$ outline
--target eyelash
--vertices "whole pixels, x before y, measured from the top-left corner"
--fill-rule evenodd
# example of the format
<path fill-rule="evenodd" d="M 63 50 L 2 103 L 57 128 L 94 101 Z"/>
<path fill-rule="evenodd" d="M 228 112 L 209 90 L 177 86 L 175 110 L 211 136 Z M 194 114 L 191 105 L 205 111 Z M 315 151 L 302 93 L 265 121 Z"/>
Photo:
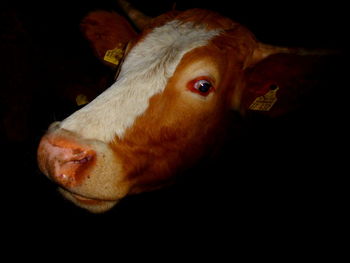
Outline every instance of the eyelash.
<path fill-rule="evenodd" d="M 216 89 L 214 88 L 213 84 L 213 81 L 208 77 L 204 76 L 203 77 L 199 77 L 193 80 L 188 83 L 188 88 L 189 90 L 202 96 L 207 96 Z M 209 84 L 209 88 L 208 86 Z M 202 91 L 201 89 L 202 87 Z"/>

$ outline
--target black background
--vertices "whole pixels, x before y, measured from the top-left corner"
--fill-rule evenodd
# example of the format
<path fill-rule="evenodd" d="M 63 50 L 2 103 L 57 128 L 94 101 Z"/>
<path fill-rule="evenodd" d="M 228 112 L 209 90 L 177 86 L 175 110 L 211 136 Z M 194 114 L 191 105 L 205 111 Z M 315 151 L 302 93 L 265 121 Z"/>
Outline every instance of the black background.
<path fill-rule="evenodd" d="M 336 250 L 329 250 L 331 246 L 329 240 L 338 240 L 335 235 L 343 232 L 338 227 L 342 217 L 344 194 L 344 181 L 347 171 L 341 168 L 347 161 L 347 142 L 345 138 L 346 111 L 346 91 L 349 85 L 345 81 L 347 63 L 332 65 L 333 71 L 312 102 L 293 114 L 274 120 L 258 120 L 247 124 L 238 131 L 231 131 L 239 140 L 230 139 L 220 158 L 212 162 L 206 162 L 188 172 L 190 179 L 181 181 L 176 185 L 159 191 L 128 197 L 111 211 L 100 215 L 91 214 L 67 202 L 57 193 L 53 184 L 41 174 L 36 165 L 36 147 L 47 126 L 54 120 L 60 120 L 74 111 L 75 106 L 60 96 L 60 85 L 67 85 L 88 74 L 93 79 L 110 71 L 95 58 L 79 29 L 79 23 L 87 12 L 98 9 L 119 10 L 114 1 L 64 1 L 9 1 L 2 4 L 1 19 L 1 102 L 19 101 L 16 111 L 20 112 L 18 119 L 13 119 L 14 126 L 18 125 L 19 138 L 11 138 L 1 129 L 2 164 L 1 181 L 2 195 L 2 216 L 4 228 L 9 228 L 14 244 L 20 239 L 30 240 L 40 232 L 49 237 L 63 236 L 77 240 L 84 233 L 92 233 L 121 240 L 126 236 L 134 236 L 134 242 L 147 243 L 146 239 L 156 233 L 167 238 L 178 237 L 190 245 L 193 239 L 205 243 L 228 239 L 226 243 L 230 248 L 237 242 L 247 250 L 253 243 L 259 247 L 267 244 L 285 252 L 286 257 L 314 248 L 314 253 L 333 255 L 343 247 L 337 243 Z M 271 44 L 315 48 L 329 48 L 343 50 L 347 47 L 347 16 L 344 1 L 323 2 L 293 1 L 215 1 L 176 1 L 177 10 L 197 7 L 215 10 L 247 26 L 260 41 Z M 174 1 L 130 1 L 151 17 L 170 10 Z M 3 114 L 13 109 L 4 103 L 1 109 Z M 14 21 L 20 21 L 19 27 Z"/>

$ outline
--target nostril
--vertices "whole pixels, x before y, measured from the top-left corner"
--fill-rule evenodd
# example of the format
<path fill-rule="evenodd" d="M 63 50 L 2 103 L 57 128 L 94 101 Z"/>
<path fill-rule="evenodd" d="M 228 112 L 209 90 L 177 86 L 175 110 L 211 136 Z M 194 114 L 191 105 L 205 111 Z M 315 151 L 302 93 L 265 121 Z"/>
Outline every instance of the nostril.
<path fill-rule="evenodd" d="M 65 150 L 62 150 L 62 160 L 66 162 L 84 163 L 88 161 L 92 158 L 92 153 L 88 151 L 85 151 L 81 149 L 66 149 L 62 148 Z"/>
<path fill-rule="evenodd" d="M 74 150 L 63 149 L 62 155 L 59 158 L 58 156 L 53 177 L 54 176 L 56 181 L 61 184 L 68 187 L 77 185 L 82 182 L 87 174 L 87 170 L 92 162 L 94 155 L 93 151 L 79 151 L 79 153 L 74 154 Z"/>
<path fill-rule="evenodd" d="M 87 156 L 81 159 L 75 160 L 72 161 L 75 163 L 82 164 L 86 163 L 90 160 L 91 160 L 92 157 L 91 156 Z"/>
<path fill-rule="evenodd" d="M 39 166 L 45 174 L 56 182 L 65 187 L 72 187 L 80 185 L 88 177 L 88 173 L 94 163 L 96 153 L 88 146 L 80 144 L 77 142 L 64 137 L 50 136 L 43 139 L 39 147 Z"/>
<path fill-rule="evenodd" d="M 73 156 L 69 159 L 63 160 L 62 164 L 70 164 L 68 163 L 76 164 L 80 164 L 80 165 L 88 163 L 93 157 L 93 155 L 94 154 L 85 152 L 78 155 Z"/>

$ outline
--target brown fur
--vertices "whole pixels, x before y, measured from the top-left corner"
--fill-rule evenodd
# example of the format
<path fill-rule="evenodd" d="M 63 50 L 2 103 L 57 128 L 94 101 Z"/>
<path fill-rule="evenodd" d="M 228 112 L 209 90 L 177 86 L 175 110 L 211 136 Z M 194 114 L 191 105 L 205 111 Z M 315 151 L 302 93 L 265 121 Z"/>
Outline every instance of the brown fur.
<path fill-rule="evenodd" d="M 134 124 L 126 133 L 122 141 L 116 137 L 111 146 L 123 165 L 123 172 L 132 185 L 131 193 L 135 193 L 150 190 L 172 180 L 172 176 L 191 166 L 205 155 L 209 154 L 218 145 L 226 126 L 226 118 L 231 106 L 230 96 L 242 70 L 231 66 L 237 65 L 236 50 L 230 47 L 223 48 L 222 44 L 227 36 L 222 36 L 208 46 L 196 49 L 184 56 L 174 75 L 169 81 L 167 86 L 162 94 L 158 94 L 151 98 L 148 110 L 136 120 Z M 186 86 L 177 87 L 179 80 L 186 70 L 197 58 L 208 58 L 208 63 L 213 63 L 220 73 L 216 81 L 217 85 L 214 96 L 207 102 L 198 101 L 195 103 L 185 100 L 182 94 L 186 91 Z"/>

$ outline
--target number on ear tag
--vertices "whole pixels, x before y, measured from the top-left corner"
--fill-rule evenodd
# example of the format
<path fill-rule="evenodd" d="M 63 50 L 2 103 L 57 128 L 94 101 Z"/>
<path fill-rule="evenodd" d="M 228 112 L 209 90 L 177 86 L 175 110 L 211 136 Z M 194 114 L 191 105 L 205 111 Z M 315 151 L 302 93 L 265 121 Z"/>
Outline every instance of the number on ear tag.
<path fill-rule="evenodd" d="M 111 63 L 115 65 L 117 65 L 119 64 L 124 52 L 122 51 L 124 50 L 119 47 L 114 48 L 116 49 L 111 50 L 107 50 L 104 57 L 104 60 Z"/>
<path fill-rule="evenodd" d="M 274 87 L 274 89 L 270 90 L 265 94 L 262 96 L 257 97 L 249 107 L 250 110 L 261 111 L 269 111 L 275 103 L 277 101 L 277 97 L 276 94 L 279 88 L 280 87 Z"/>

